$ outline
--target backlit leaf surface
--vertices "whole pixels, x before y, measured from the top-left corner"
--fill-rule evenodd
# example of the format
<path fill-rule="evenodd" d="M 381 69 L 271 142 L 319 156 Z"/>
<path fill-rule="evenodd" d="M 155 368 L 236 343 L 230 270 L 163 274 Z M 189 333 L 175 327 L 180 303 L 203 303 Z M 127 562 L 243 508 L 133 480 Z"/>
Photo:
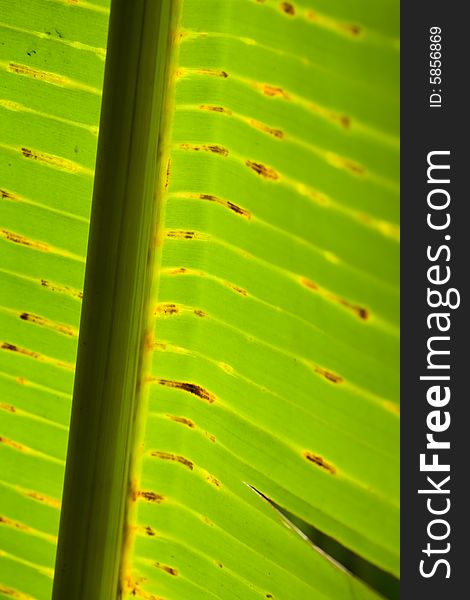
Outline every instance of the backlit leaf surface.
<path fill-rule="evenodd" d="M 248 0 L 183 0 L 174 5 L 180 15 L 170 76 L 171 101 L 164 122 L 171 143 L 156 197 L 161 204 L 155 286 L 149 318 L 154 334 L 147 339 L 142 432 L 136 442 L 122 580 L 123 596 L 173 600 L 216 598 L 223 599 L 376 598 L 371 590 L 329 560 L 290 527 L 264 496 L 386 571 L 398 575 L 399 510 L 398 463 L 399 410 L 398 405 L 398 4 L 393 0 L 276 2 Z M 2 474 L 0 478 L 0 596 L 50 598 L 76 351 L 108 19 L 108 2 L 29 1 L 12 10 L 12 2 L 0 1 L 1 172 L 0 249 L 0 389 Z"/>

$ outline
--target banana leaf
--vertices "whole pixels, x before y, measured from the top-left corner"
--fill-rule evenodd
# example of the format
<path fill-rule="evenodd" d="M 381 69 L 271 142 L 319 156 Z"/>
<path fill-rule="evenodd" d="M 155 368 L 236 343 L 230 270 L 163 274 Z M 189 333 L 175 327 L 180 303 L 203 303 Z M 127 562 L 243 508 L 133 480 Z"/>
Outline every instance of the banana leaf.
<path fill-rule="evenodd" d="M 272 598 L 277 600 L 379 598 L 381 594 L 316 544 L 310 525 L 351 553 L 395 578 L 399 578 L 399 86 L 398 2 L 394 1 L 162 0 L 110 1 L 0 0 L 0 462 L 0 597 L 70 600 L 142 597 L 149 600 Z"/>

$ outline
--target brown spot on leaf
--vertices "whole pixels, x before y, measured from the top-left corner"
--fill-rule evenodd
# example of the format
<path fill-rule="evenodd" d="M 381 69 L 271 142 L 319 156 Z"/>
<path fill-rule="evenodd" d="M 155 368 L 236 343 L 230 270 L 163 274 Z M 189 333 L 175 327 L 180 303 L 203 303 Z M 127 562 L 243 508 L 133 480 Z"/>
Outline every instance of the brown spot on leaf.
<path fill-rule="evenodd" d="M 16 200 L 19 198 L 12 193 L 2 189 L 0 191 L 1 198 L 4 199 Z"/>
<path fill-rule="evenodd" d="M 216 563 L 219 568 L 223 568 L 224 567 L 223 563 L 222 563 L 218 561 L 216 561 Z"/>
<path fill-rule="evenodd" d="M 125 574 L 122 580 L 122 587 L 125 587 L 130 595 L 135 596 L 140 595 L 138 596 L 143 597 L 140 592 L 140 586 L 146 579 L 142 577 L 138 577 L 134 578 L 131 574 Z"/>
<path fill-rule="evenodd" d="M 140 497 L 149 502 L 151 502 L 159 504 L 163 502 L 165 498 L 163 495 L 155 493 L 155 492 L 147 490 L 141 490 L 137 492 L 138 497 Z"/>
<path fill-rule="evenodd" d="M 200 105 L 199 109 L 213 112 L 224 113 L 231 116 L 232 112 L 230 110 L 221 106 L 207 105 Z"/>
<path fill-rule="evenodd" d="M 208 145 L 207 147 L 210 152 L 223 155 L 224 156 L 228 156 L 229 152 L 226 148 L 216 145 Z"/>
<path fill-rule="evenodd" d="M 341 24 L 341 29 L 342 29 L 347 33 L 355 37 L 361 34 L 362 30 L 362 29 L 359 25 L 355 24 Z"/>
<path fill-rule="evenodd" d="M 207 432 L 204 432 L 205 436 L 212 442 L 215 443 L 216 441 L 216 437 L 214 435 Z"/>
<path fill-rule="evenodd" d="M 31 240 L 21 235 L 4 229 L 0 229 L 0 236 L 6 239 L 11 242 L 29 247 L 45 252 L 49 252 L 49 246 L 42 242 Z"/>
<path fill-rule="evenodd" d="M 193 470 L 194 466 L 193 462 L 180 455 L 176 455 L 176 454 L 158 451 L 152 451 L 151 456 L 165 460 L 173 461 L 182 464 L 191 470 Z"/>
<path fill-rule="evenodd" d="M 173 576 L 177 576 L 179 575 L 178 570 L 174 568 L 163 564 L 159 562 L 152 563 L 155 567 L 160 569 Z"/>
<path fill-rule="evenodd" d="M 27 491 L 25 494 L 26 496 L 31 498 L 46 505 L 59 509 L 61 505 L 60 501 L 37 492 L 33 491 Z"/>
<path fill-rule="evenodd" d="M 0 348 L 10 351 L 19 353 L 32 358 L 38 359 L 40 355 L 39 354 L 32 351 L 28 350 L 7 342 L 2 342 Z"/>
<path fill-rule="evenodd" d="M 270 135 L 279 139 L 282 139 L 284 136 L 284 132 L 281 130 L 270 127 L 267 125 L 261 122 L 254 120 L 250 120 L 250 124 L 254 127 Z"/>
<path fill-rule="evenodd" d="M 306 278 L 301 278 L 300 280 L 303 285 L 315 291 L 319 291 L 319 286 L 312 281 Z"/>
<path fill-rule="evenodd" d="M 338 383 L 342 383 L 343 382 L 343 378 L 342 377 L 331 372 L 318 366 L 315 366 L 314 371 L 319 374 L 329 381 L 336 384 Z"/>
<path fill-rule="evenodd" d="M 75 297 L 81 300 L 83 297 L 83 291 L 73 289 L 66 286 L 61 285 L 53 283 L 49 281 L 42 279 L 40 282 L 41 286 L 54 292 L 64 293 Z"/>
<path fill-rule="evenodd" d="M 227 72 L 223 70 L 209 69 L 196 69 L 196 73 L 197 72 L 201 74 L 212 76 L 223 78 L 228 78 L 228 75 L 229 76 Z"/>
<path fill-rule="evenodd" d="M 195 74 L 207 76 L 224 78 L 228 78 L 229 74 L 225 71 L 216 69 L 208 68 L 180 68 L 175 71 L 176 78 L 180 78 L 188 76 Z M 203 37 L 208 34 L 199 32 L 198 35 L 199 37 Z"/>
<path fill-rule="evenodd" d="M 175 416 L 176 415 L 167 414 L 166 416 L 170 419 L 174 421 L 185 425 L 192 429 L 196 427 L 195 423 L 190 419 L 185 417 Z"/>
<path fill-rule="evenodd" d="M 251 219 L 251 213 L 247 210 L 239 206 L 232 202 L 218 197 L 214 195 L 208 194 L 199 194 L 199 199 L 205 200 L 216 203 L 227 208 L 235 213 L 248 219 Z"/>
<path fill-rule="evenodd" d="M 75 173 L 79 171 L 80 167 L 75 163 L 61 157 L 40 152 L 25 147 L 21 147 L 21 152 L 24 157 L 47 165 L 55 168 L 69 172 Z"/>
<path fill-rule="evenodd" d="M 0 584 L 0 593 L 13 599 L 14 600 L 33 600 L 33 596 L 27 595 L 12 588 L 8 587 L 3 584 Z"/>
<path fill-rule="evenodd" d="M 345 129 L 349 129 L 351 125 L 351 120 L 348 116 L 344 115 L 340 115 L 338 118 L 338 119 L 340 123 Z"/>
<path fill-rule="evenodd" d="M 206 477 L 206 479 L 208 482 L 216 487 L 220 487 L 221 485 L 220 481 L 217 478 L 210 474 L 209 473 Z"/>
<path fill-rule="evenodd" d="M 229 155 L 229 150 L 221 146 L 213 144 L 207 145 L 201 145 L 195 144 L 183 143 L 179 145 L 181 149 L 185 150 L 202 151 L 209 152 L 221 155 L 225 157 Z"/>
<path fill-rule="evenodd" d="M 21 530 L 25 531 L 29 531 L 31 529 L 30 528 L 22 523 L 9 519 L 6 517 L 0 516 L 0 524 L 1 524 Z"/>
<path fill-rule="evenodd" d="M 0 409 L 4 411 L 12 413 L 16 413 L 16 409 L 14 406 L 4 403 L 0 403 Z"/>
<path fill-rule="evenodd" d="M 294 16 L 295 14 L 295 9 L 293 5 L 289 2 L 281 2 L 280 7 L 282 11 L 286 14 L 290 16 Z"/>
<path fill-rule="evenodd" d="M 154 530 L 149 526 L 148 525 L 145 529 L 145 532 L 147 536 L 155 536 L 156 534 Z"/>
<path fill-rule="evenodd" d="M 75 368 L 74 364 L 56 360 L 45 355 L 42 355 L 33 351 L 18 346 L 7 342 L 2 342 L 0 348 L 8 351 L 15 352 L 20 354 L 40 361 L 49 363 L 73 371 Z"/>
<path fill-rule="evenodd" d="M 171 275 L 177 275 L 186 274 L 188 271 L 189 270 L 183 267 L 179 267 L 179 268 L 172 269 L 168 271 L 168 274 Z"/>
<path fill-rule="evenodd" d="M 215 396 L 203 387 L 193 383 L 190 383 L 177 381 L 162 379 L 158 379 L 157 382 L 161 385 L 172 388 L 180 389 L 187 392 L 197 396 L 203 400 L 212 403 L 216 400 Z"/>
<path fill-rule="evenodd" d="M 157 314 L 167 316 L 177 314 L 179 313 L 179 310 L 176 304 L 161 304 L 157 306 L 156 311 Z"/>
<path fill-rule="evenodd" d="M 207 313 L 199 309 L 196 309 L 193 311 L 195 315 L 202 318 L 207 316 Z"/>
<path fill-rule="evenodd" d="M 246 160 L 245 164 L 259 175 L 267 179 L 276 180 L 279 178 L 278 173 L 274 170 L 260 163 L 257 163 L 253 161 Z"/>
<path fill-rule="evenodd" d="M 243 296 L 248 296 L 248 291 L 232 283 L 228 282 L 227 281 L 227 286 L 229 287 L 239 294 Z"/>
<path fill-rule="evenodd" d="M 19 315 L 21 320 L 27 321 L 35 324 L 41 326 L 49 328 L 59 332 L 66 335 L 73 336 L 77 336 L 77 331 L 73 327 L 63 324 L 54 322 L 40 316 L 31 314 L 31 313 L 24 312 Z"/>
<path fill-rule="evenodd" d="M 14 441 L 9 439 L 2 436 L 0 436 L 0 443 L 2 443 L 16 450 L 23 452 L 25 452 L 25 447 L 22 445 Z"/>
<path fill-rule="evenodd" d="M 280 97 L 288 101 L 289 97 L 287 92 L 280 87 L 267 84 L 257 84 L 256 87 L 261 90 L 264 95 L 271 97 Z"/>
<path fill-rule="evenodd" d="M 336 474 L 336 470 L 334 466 L 328 463 L 324 458 L 309 451 L 304 452 L 304 457 L 309 461 L 326 470 L 331 474 Z"/>
<path fill-rule="evenodd" d="M 168 158 L 166 170 L 165 180 L 164 189 L 167 190 L 169 185 L 170 172 L 170 168 L 171 160 L 172 159 Z"/>
<path fill-rule="evenodd" d="M 174 239 L 194 239 L 197 237 L 196 232 L 192 231 L 172 230 L 166 232 L 166 236 L 169 238 Z"/>
<path fill-rule="evenodd" d="M 358 317 L 363 320 L 367 320 L 369 317 L 369 311 L 365 308 L 350 302 L 326 290 L 322 289 L 316 284 L 310 280 L 304 277 L 300 277 L 301 284 L 314 291 L 321 293 L 324 297 L 345 307 L 355 312 Z"/>
<path fill-rule="evenodd" d="M 359 318 L 363 320 L 367 320 L 369 318 L 369 314 L 367 309 L 363 307 L 354 304 L 346 300 L 337 297 L 337 301 L 342 305 L 356 313 L 356 314 Z"/>
<path fill-rule="evenodd" d="M 352 172 L 357 175 L 364 175 L 365 169 L 359 164 L 349 160 L 345 160 L 343 164 L 346 169 L 351 171 Z"/>
<path fill-rule="evenodd" d="M 247 218 L 247 219 L 251 219 L 251 214 L 248 210 L 244 209 L 230 201 L 226 201 L 226 206 L 235 213 Z"/>
<path fill-rule="evenodd" d="M 17 74 L 31 77 L 35 79 L 41 80 L 56 85 L 64 85 L 67 80 L 55 74 L 37 70 L 31 68 L 27 66 L 13 63 L 9 63 L 8 70 Z"/>
<path fill-rule="evenodd" d="M 57 543 L 57 537 L 51 534 L 36 530 L 28 525 L 24 523 L 14 520 L 4 516 L 0 516 L 0 525 L 31 533 L 33 535 L 38 535 L 50 541 L 50 542 Z"/>

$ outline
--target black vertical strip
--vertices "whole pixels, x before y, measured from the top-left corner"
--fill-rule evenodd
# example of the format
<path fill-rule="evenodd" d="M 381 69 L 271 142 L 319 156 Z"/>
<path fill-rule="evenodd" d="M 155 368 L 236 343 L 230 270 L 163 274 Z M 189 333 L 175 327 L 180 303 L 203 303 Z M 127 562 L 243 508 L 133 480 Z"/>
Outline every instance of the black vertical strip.
<path fill-rule="evenodd" d="M 469 398 L 464 379 L 469 371 L 469 325 L 468 303 L 470 243 L 467 214 L 470 202 L 466 181 L 470 168 L 467 85 L 469 66 L 468 36 L 463 4 L 430 0 L 425 3 L 402 2 L 401 19 L 401 195 L 402 199 L 401 364 L 402 429 L 401 444 L 401 512 L 402 536 L 401 559 L 401 597 L 405 599 L 454 599 L 467 597 L 469 520 L 467 514 L 470 503 L 467 490 L 469 479 Z M 460 307 L 428 306 L 427 288 L 441 292 L 444 303 L 450 289 L 450 304 L 455 305 L 460 295 Z M 427 181 L 428 152 L 449 151 L 448 155 L 433 155 L 432 162 L 450 166 L 449 170 L 430 170 L 431 180 L 451 179 L 449 183 Z M 425 462 L 451 466 L 449 471 L 421 471 L 420 454 L 426 454 Z M 432 57 L 431 36 L 440 27 L 440 58 Z M 450 448 L 427 449 L 427 434 L 432 434 L 435 441 L 450 442 Z M 450 350 L 450 354 L 428 355 L 428 340 L 434 336 L 450 337 L 430 342 L 433 350 Z M 430 203 L 444 205 L 450 196 L 449 206 L 441 211 L 428 207 L 428 195 L 431 191 Z M 434 225 L 441 226 L 450 218 L 448 229 L 432 229 L 427 223 L 428 213 Z M 420 380 L 420 376 L 449 376 L 450 380 Z M 434 407 L 426 400 L 429 388 L 440 385 L 431 397 Z M 431 72 L 433 59 L 440 61 L 440 72 Z M 445 405 L 444 394 L 444 386 L 449 386 L 450 400 Z M 450 272 L 450 280 L 444 283 L 431 283 L 428 276 L 435 280 L 445 280 Z M 439 305 L 439 296 L 434 292 L 429 301 Z M 440 368 L 429 369 L 428 358 Z M 439 515 L 430 513 L 429 508 L 436 511 L 449 510 Z M 442 329 L 450 325 L 449 331 L 438 331 L 438 320 Z M 418 494 L 419 489 L 435 492 Z M 444 429 L 435 433 L 428 427 Z M 439 313 L 442 317 L 429 317 L 433 313 Z M 441 82 L 429 79 L 440 76 Z"/>

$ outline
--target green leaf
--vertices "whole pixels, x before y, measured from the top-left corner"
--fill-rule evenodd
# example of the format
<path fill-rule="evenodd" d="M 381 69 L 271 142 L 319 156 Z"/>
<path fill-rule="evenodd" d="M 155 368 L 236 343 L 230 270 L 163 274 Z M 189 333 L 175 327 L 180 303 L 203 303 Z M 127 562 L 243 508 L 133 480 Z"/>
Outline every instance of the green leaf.
<path fill-rule="evenodd" d="M 80 4 L 39 0 L 26 0 L 18 4 L 0 0 L 0 51 L 0 437 L 0 597 L 50 599 L 52 587 L 75 363 L 97 139 L 108 20 L 108 3 Z"/>
<path fill-rule="evenodd" d="M 340 14 L 309 21 L 307 8 L 296 7 L 295 15 L 283 13 L 278 3 L 210 2 L 202 12 L 197 1 L 183 3 L 170 158 L 159 288 L 155 298 L 156 320 L 146 428 L 136 516 L 137 532 L 131 570 L 133 582 L 144 576 L 143 589 L 168 597 L 254 597 L 270 593 L 277 598 L 368 596 L 366 591 L 309 548 L 291 531 L 281 528 L 278 516 L 244 484 L 250 484 L 277 503 L 386 570 L 398 574 L 398 342 L 397 145 L 396 48 L 393 36 L 359 22 L 358 36 L 341 29 L 349 20 Z M 155 571 L 155 556 L 180 574 L 172 577 L 162 568 Z M 160 503 L 144 501 L 147 491 L 165 497 Z M 377 98 L 376 111 L 370 110 L 370 96 Z"/>
<path fill-rule="evenodd" d="M 309 524 L 385 572 L 399 576 L 399 288 L 398 5 L 394 0 L 328 1 L 187 0 L 158 2 L 113 2 L 82 321 L 54 598 L 115 598 L 117 593 L 150 599 L 231 598 L 375 598 L 379 595 L 304 537 L 285 514 Z M 37 598 L 50 598 L 78 327 L 103 68 L 107 3 L 69 2 L 30 2 L 30 12 L 9 11 L 0 70 L 2 129 L 1 213 L 0 372 L 3 459 L 0 558 L 9 577 L 0 581 L 0 596 L 15 591 Z"/>

